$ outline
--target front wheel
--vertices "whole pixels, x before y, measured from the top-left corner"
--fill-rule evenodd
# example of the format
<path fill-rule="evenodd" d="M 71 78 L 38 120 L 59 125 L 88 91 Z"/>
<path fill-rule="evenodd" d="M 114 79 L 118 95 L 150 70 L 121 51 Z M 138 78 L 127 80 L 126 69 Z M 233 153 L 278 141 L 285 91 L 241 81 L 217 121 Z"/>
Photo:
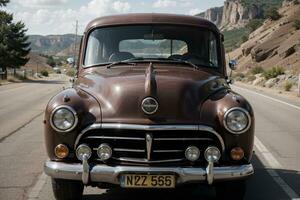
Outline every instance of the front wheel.
<path fill-rule="evenodd" d="M 69 180 L 59 179 L 52 179 L 52 186 L 54 195 L 56 199 L 57 200 L 82 200 L 83 190 L 84 187 L 82 183 L 78 181 Z"/>
<path fill-rule="evenodd" d="M 243 200 L 246 192 L 246 181 L 242 180 L 243 181 L 232 181 L 220 183 L 217 184 L 215 190 L 216 188 L 216 192 L 217 198 L 219 200 Z"/>

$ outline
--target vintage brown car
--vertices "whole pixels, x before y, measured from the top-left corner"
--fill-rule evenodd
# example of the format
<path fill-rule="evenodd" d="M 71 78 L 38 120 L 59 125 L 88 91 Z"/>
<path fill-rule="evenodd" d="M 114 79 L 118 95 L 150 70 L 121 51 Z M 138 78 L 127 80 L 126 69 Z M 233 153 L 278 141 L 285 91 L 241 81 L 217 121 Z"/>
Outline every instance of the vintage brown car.
<path fill-rule="evenodd" d="M 61 92 L 50 100 L 45 111 L 45 135 L 46 147 L 49 159 L 45 164 L 45 171 L 52 179 L 54 195 L 58 199 L 81 199 L 84 186 L 97 186 L 103 188 L 118 186 L 125 188 L 177 188 L 183 185 L 194 184 L 207 184 L 216 187 L 217 195 L 221 199 L 243 199 L 245 191 L 245 181 L 253 172 L 253 167 L 250 162 L 253 152 L 254 130 L 254 115 L 250 104 L 240 95 L 230 89 L 230 79 L 227 75 L 222 35 L 214 24 L 199 17 L 163 14 L 130 14 L 98 18 L 89 23 L 82 38 L 78 63 L 78 71 L 72 87 Z M 234 68 L 233 63 L 229 67 Z"/>

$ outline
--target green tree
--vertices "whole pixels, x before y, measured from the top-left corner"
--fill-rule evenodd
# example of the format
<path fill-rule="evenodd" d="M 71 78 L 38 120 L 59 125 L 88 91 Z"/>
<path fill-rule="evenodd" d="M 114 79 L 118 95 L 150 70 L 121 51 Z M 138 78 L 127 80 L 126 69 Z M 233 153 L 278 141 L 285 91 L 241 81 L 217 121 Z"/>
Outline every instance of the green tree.
<path fill-rule="evenodd" d="M 298 19 L 296 19 L 293 24 L 293 27 L 297 29 L 295 30 L 299 30 L 300 28 L 300 20 Z"/>
<path fill-rule="evenodd" d="M 56 63 L 52 56 L 49 56 L 47 59 L 47 64 L 51 66 L 51 67 L 55 67 L 56 65 Z"/>
<path fill-rule="evenodd" d="M 281 16 L 278 11 L 278 8 L 274 7 L 272 7 L 268 9 L 266 15 L 266 17 L 270 19 L 275 21 L 281 18 Z"/>
<path fill-rule="evenodd" d="M 263 20 L 261 19 L 253 19 L 251 20 L 250 20 L 246 26 L 246 28 L 250 30 L 250 32 L 252 32 L 259 28 L 263 23 Z"/>
<path fill-rule="evenodd" d="M 28 38 L 25 34 L 27 30 L 23 22 L 19 22 L 13 23 L 13 15 L 6 12 L 0 9 L 0 67 L 5 73 L 7 67 L 13 68 L 17 68 L 27 63 L 29 59 L 26 57 L 30 51 L 30 44 L 31 43 L 27 42 Z M 0 6 L 5 6 L 10 0 L 0 0 Z"/>
<path fill-rule="evenodd" d="M 9 3 L 9 0 L 0 0 L 0 7 L 5 6 L 6 6 L 7 3 Z"/>

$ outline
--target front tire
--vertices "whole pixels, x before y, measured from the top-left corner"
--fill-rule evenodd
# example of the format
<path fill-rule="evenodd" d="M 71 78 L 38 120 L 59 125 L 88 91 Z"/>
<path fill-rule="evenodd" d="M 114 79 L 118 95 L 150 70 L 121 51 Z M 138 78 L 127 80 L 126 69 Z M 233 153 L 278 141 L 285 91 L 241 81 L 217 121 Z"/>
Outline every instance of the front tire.
<path fill-rule="evenodd" d="M 57 200 L 82 200 L 83 190 L 84 187 L 82 183 L 78 181 L 69 180 L 59 179 L 52 179 L 52 186 L 54 195 L 56 199 Z"/>
<path fill-rule="evenodd" d="M 216 186 L 216 191 L 217 199 L 220 200 L 243 200 L 246 192 L 246 181 L 242 180 L 243 181 L 234 181 L 219 183 Z"/>

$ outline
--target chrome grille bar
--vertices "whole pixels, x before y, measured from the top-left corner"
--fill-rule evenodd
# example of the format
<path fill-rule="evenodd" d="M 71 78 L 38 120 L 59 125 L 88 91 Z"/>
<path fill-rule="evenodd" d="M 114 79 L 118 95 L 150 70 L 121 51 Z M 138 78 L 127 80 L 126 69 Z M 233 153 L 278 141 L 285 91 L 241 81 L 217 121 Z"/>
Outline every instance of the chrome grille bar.
<path fill-rule="evenodd" d="M 121 161 L 130 162 L 145 163 L 149 164 L 150 162 L 150 164 L 153 163 L 161 163 L 176 162 L 184 161 L 186 159 L 174 159 L 164 160 L 160 160 L 150 161 L 146 159 L 142 159 L 130 158 L 122 157 L 120 158 L 113 158 L 113 159 Z"/>
<path fill-rule="evenodd" d="M 154 138 L 155 141 L 182 141 L 180 140 L 187 141 L 213 141 L 213 139 L 211 138 Z"/>
<path fill-rule="evenodd" d="M 153 150 L 154 153 L 172 153 L 183 152 L 183 150 Z"/>
<path fill-rule="evenodd" d="M 129 137 L 122 137 L 106 136 L 89 136 L 85 138 L 90 139 L 104 139 L 119 140 L 132 140 L 145 141 L 145 138 Z"/>
<path fill-rule="evenodd" d="M 129 149 L 119 148 L 115 148 L 112 150 L 119 152 L 134 152 L 141 153 L 145 153 L 145 150 L 135 149 Z"/>
<path fill-rule="evenodd" d="M 102 130 L 109 129 L 117 129 L 134 130 L 155 131 L 162 131 L 173 130 L 179 131 L 177 130 L 204 131 L 209 132 L 217 137 L 220 143 L 222 148 L 222 152 L 226 151 L 225 150 L 225 144 L 223 139 L 220 134 L 215 131 L 212 127 L 201 125 L 149 125 L 129 124 L 108 123 L 96 123 L 91 125 L 86 128 L 80 133 L 76 139 L 74 146 L 74 148 L 76 148 L 80 140 L 87 132 L 91 130 L 102 129 Z"/>

